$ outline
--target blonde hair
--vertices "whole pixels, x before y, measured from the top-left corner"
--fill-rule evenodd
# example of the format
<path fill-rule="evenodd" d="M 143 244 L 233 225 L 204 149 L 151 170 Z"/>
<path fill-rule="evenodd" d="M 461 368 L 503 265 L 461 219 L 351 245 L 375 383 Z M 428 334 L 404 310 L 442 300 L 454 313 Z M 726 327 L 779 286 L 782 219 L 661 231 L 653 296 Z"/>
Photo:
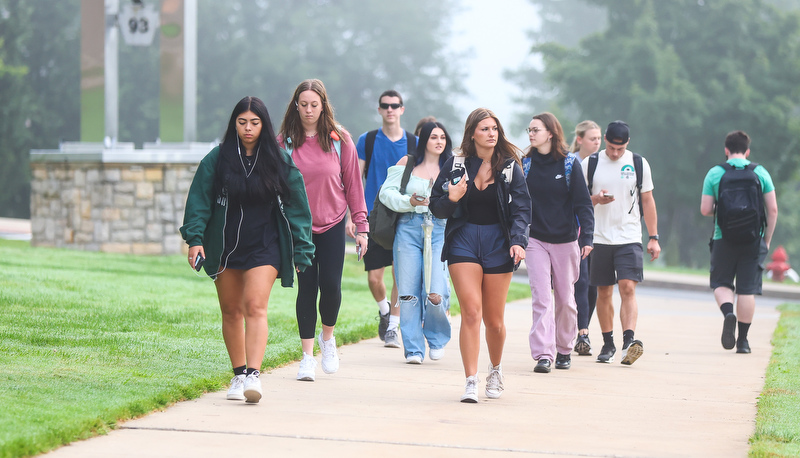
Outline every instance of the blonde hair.
<path fill-rule="evenodd" d="M 577 140 L 579 136 L 582 140 L 588 130 L 596 129 L 600 130 L 600 126 L 595 122 L 591 120 L 584 120 L 577 125 L 574 132 L 575 136 L 570 146 L 569 151 L 573 153 L 577 153 L 579 149 L 578 142 Z"/>

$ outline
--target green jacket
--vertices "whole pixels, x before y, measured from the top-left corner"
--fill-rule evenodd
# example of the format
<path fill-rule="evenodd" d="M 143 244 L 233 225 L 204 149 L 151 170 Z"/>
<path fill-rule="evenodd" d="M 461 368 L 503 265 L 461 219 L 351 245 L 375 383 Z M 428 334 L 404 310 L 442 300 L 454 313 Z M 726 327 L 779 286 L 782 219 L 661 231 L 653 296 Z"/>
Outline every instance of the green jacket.
<path fill-rule="evenodd" d="M 224 228 L 228 202 L 226 197 L 214 193 L 214 180 L 219 153 L 219 147 L 215 147 L 200 162 L 189 191 L 186 203 L 183 225 L 180 230 L 182 236 L 189 246 L 203 246 L 205 252 L 206 260 L 203 266 L 207 274 L 214 279 L 225 268 L 220 264 L 224 247 Z M 312 220 L 304 183 L 302 175 L 291 158 L 285 151 L 281 149 L 281 154 L 287 165 L 285 171 L 291 197 L 289 201 L 279 201 L 278 205 L 273 206 L 278 227 L 281 262 L 279 276 L 282 287 L 293 287 L 295 265 L 301 271 L 310 266 L 314 253 L 314 246 L 312 242 Z"/>

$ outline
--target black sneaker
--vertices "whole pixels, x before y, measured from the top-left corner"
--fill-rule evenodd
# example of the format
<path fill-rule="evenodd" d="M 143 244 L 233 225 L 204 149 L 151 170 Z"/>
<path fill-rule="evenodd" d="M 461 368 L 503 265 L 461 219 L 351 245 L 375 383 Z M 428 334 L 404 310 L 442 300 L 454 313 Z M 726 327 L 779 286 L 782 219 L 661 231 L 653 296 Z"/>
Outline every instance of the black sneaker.
<path fill-rule="evenodd" d="M 379 311 L 379 326 L 378 331 L 379 337 L 381 341 L 385 341 L 385 334 L 388 327 L 390 314 L 388 312 L 385 314 L 381 314 Z"/>
<path fill-rule="evenodd" d="M 557 353 L 555 364 L 555 369 L 569 369 L 571 365 L 571 358 L 569 354 L 565 354 Z"/>
<path fill-rule="evenodd" d="M 745 338 L 746 339 L 741 339 L 737 340 L 736 344 L 737 350 L 736 352 L 739 353 L 747 354 L 751 353 L 751 351 L 748 340 Z"/>
<path fill-rule="evenodd" d="M 610 363 L 614 361 L 614 357 L 616 350 L 614 344 L 608 345 L 607 344 L 602 347 L 601 351 L 596 360 L 596 362 L 601 363 Z"/>
<path fill-rule="evenodd" d="M 541 373 L 550 373 L 551 371 L 551 361 L 545 358 L 543 358 L 539 360 L 538 361 L 534 369 L 534 372 Z"/>
<path fill-rule="evenodd" d="M 632 365 L 643 353 L 643 343 L 639 340 L 633 340 L 628 346 L 623 348 L 622 353 L 622 357 L 621 364 L 628 365 Z"/>
<path fill-rule="evenodd" d="M 591 347 L 589 338 L 587 333 L 583 335 L 578 335 L 574 350 L 578 355 L 585 356 L 591 356 Z"/>
<path fill-rule="evenodd" d="M 725 315 L 722 334 L 721 337 L 721 342 L 724 349 L 728 350 L 734 348 L 736 342 L 735 335 L 735 331 L 737 320 L 735 314 L 729 313 Z"/>

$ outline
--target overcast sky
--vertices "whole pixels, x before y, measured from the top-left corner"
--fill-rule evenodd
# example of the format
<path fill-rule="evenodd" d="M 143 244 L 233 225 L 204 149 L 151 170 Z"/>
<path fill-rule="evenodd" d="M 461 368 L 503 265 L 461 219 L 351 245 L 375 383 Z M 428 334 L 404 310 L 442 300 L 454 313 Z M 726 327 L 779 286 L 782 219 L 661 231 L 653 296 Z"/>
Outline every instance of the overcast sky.
<path fill-rule="evenodd" d="M 514 111 L 520 111 L 521 107 L 514 106 L 511 98 L 517 87 L 505 81 L 502 75 L 504 70 L 517 68 L 522 62 L 529 59 L 530 41 L 526 36 L 526 31 L 538 27 L 539 23 L 535 8 L 526 0 L 505 0 L 491 3 L 483 0 L 461 0 L 466 7 L 453 20 L 453 48 L 458 51 L 466 51 L 468 78 L 465 85 L 470 93 L 468 97 L 463 97 L 458 105 L 463 121 L 474 108 L 483 107 L 491 109 L 498 117 L 505 128 L 509 130 Z M 507 131 L 508 136 L 519 146 L 527 146 L 527 136 L 522 133 Z M 463 125 L 453 127 L 451 131 L 463 131 Z"/>

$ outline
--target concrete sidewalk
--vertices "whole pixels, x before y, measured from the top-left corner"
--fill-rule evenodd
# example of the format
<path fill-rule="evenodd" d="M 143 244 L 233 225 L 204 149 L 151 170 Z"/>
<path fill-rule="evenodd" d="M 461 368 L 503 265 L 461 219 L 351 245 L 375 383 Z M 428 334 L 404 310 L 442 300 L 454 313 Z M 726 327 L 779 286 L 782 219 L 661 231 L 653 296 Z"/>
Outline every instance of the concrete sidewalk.
<path fill-rule="evenodd" d="M 217 392 L 123 424 L 108 435 L 68 445 L 50 454 L 55 457 L 215 457 L 251 454 L 270 456 L 451 456 L 468 457 L 507 456 L 511 453 L 563 456 L 746 456 L 766 367 L 771 351 L 770 339 L 779 315 L 772 306 L 759 306 L 749 335 L 753 353 L 746 356 L 723 350 L 720 343 L 722 317 L 710 297 L 691 293 L 670 298 L 639 294 L 640 311 L 637 337 L 644 342 L 644 355 L 632 366 L 621 366 L 619 351 L 614 364 L 598 364 L 593 357 L 573 356 L 572 369 L 537 375 L 526 341 L 531 319 L 528 301 L 509 303 L 506 314 L 508 330 L 504 359 L 505 392 L 501 399 L 489 400 L 483 394 L 488 360 L 485 344 L 481 350 L 479 404 L 459 403 L 465 379 L 458 350 L 458 318 L 453 319 L 453 338 L 443 359 L 416 366 L 405 364 L 401 349 L 384 348 L 377 338 L 340 348 L 341 368 L 337 374 L 325 375 L 318 366 L 316 383 L 295 381 L 298 362 L 262 374 L 264 396 L 257 406 L 225 400 L 225 392 Z M 596 354 L 602 341 L 595 319 L 590 330 Z"/>

